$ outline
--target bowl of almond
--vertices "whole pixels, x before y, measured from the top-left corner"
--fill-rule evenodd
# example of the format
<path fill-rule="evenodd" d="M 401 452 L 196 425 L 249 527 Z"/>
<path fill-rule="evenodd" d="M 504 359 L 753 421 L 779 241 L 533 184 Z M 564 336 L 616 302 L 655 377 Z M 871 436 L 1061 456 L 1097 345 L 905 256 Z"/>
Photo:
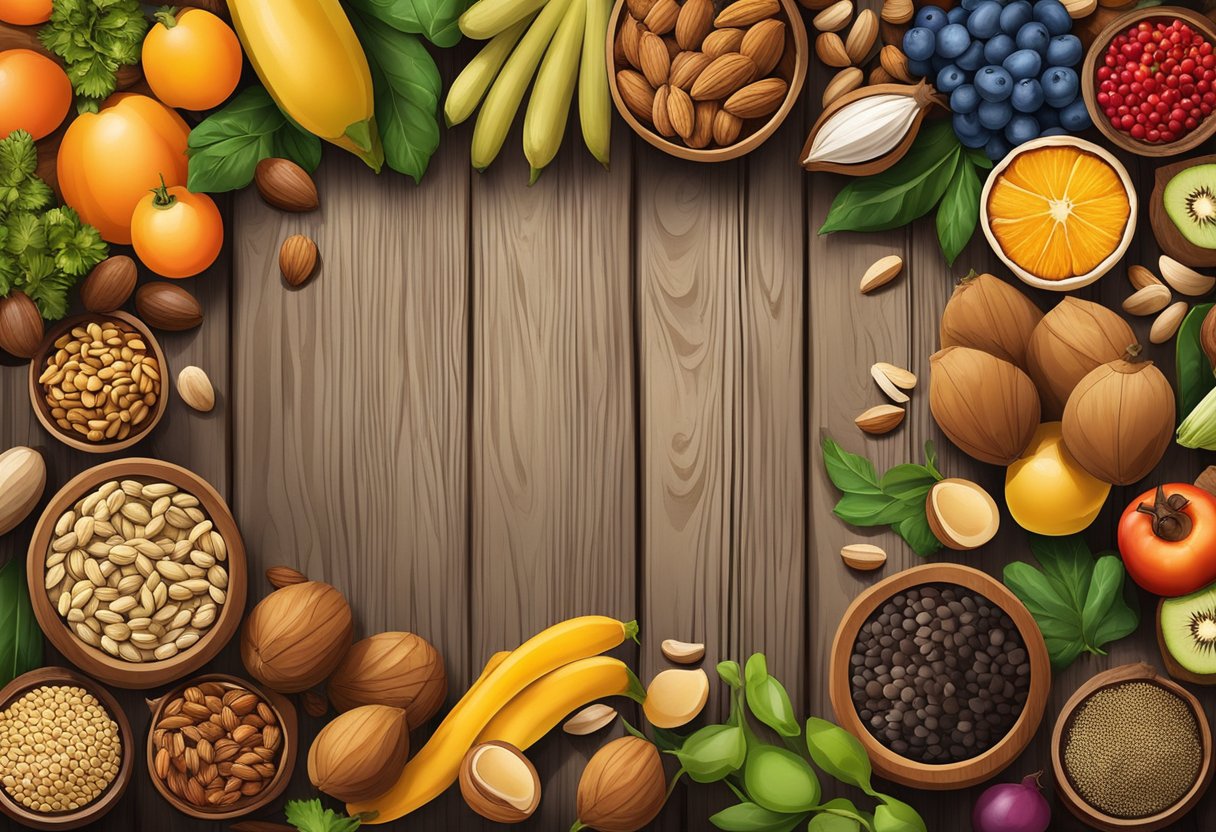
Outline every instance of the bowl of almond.
<path fill-rule="evenodd" d="M 607 57 L 610 88 L 618 112 L 639 136 L 670 155 L 699 162 L 720 162 L 746 155 L 764 142 L 789 115 L 804 85 L 808 67 L 809 49 L 807 33 L 795 0 L 737 0 L 719 8 L 712 0 L 617 0 L 609 21 Z"/>

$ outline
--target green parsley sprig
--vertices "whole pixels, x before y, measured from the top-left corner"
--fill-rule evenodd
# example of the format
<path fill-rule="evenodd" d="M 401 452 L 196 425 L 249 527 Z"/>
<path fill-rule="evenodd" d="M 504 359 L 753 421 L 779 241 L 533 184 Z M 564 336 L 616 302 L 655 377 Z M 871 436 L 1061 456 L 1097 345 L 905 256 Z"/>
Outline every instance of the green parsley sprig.
<path fill-rule="evenodd" d="M 324 808 L 319 798 L 310 800 L 293 800 L 288 802 L 285 807 L 286 820 L 300 832 L 354 832 L 359 829 L 363 822 L 373 817 L 375 813 L 349 817 L 339 815 L 332 810 Z"/>
<path fill-rule="evenodd" d="M 39 32 L 42 43 L 65 62 L 67 74 L 77 97 L 77 107 L 79 112 L 96 112 L 100 103 L 116 90 L 118 69 L 139 63 L 142 42 L 149 26 L 139 0 L 55 0 L 50 20 Z"/>

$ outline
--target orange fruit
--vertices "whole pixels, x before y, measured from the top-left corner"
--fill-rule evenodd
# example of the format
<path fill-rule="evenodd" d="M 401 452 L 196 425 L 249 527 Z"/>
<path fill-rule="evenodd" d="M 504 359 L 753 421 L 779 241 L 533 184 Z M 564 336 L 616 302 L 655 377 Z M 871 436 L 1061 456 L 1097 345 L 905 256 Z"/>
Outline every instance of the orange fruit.
<path fill-rule="evenodd" d="M 52 11 L 52 0 L 3 0 L 0 4 L 0 21 L 18 26 L 30 26 L 43 23 L 50 19 Z"/>
<path fill-rule="evenodd" d="M 36 141 L 57 129 L 67 115 L 72 101 L 72 90 L 70 82 L 63 69 L 51 59 L 29 49 L 13 49 L 0 52 L 0 139 L 19 129 L 29 132 Z"/>
<path fill-rule="evenodd" d="M 1026 282 L 1045 288 L 1067 290 L 1091 283 L 1111 268 L 1127 248 L 1134 230 L 1136 196 L 1126 169 L 1109 152 L 1087 141 L 1068 136 L 1054 136 L 1031 141 L 1014 149 L 991 173 L 981 198 L 982 226 L 994 251 Z"/>

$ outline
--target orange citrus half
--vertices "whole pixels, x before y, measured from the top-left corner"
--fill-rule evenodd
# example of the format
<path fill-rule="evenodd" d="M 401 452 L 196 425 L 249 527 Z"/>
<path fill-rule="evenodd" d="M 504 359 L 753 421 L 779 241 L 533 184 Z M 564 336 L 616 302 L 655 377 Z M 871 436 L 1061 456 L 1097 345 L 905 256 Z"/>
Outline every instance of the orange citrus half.
<path fill-rule="evenodd" d="M 1018 147 L 991 174 L 982 199 L 984 230 L 994 249 L 1023 280 L 1050 288 L 1073 288 L 1096 279 L 1113 265 L 1130 241 L 1136 200 L 1125 168 L 1105 150 L 1083 140 L 1062 136 L 1036 140 Z M 1069 286 L 1049 285 L 1066 280 Z"/>

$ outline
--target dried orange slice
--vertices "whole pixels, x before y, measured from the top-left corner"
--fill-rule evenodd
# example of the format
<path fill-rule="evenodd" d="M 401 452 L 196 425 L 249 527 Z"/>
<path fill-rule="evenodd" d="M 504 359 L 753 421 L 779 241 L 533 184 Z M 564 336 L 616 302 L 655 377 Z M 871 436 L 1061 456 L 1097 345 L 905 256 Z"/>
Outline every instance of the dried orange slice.
<path fill-rule="evenodd" d="M 992 248 L 1020 278 L 1034 286 L 1063 291 L 1090 284 L 1108 271 L 1124 253 L 1134 233 L 1136 195 L 1126 170 L 1112 154 L 1097 145 L 1069 136 L 1055 136 L 1033 140 L 1014 149 L 990 174 L 981 197 L 981 213 L 984 232 Z"/>

